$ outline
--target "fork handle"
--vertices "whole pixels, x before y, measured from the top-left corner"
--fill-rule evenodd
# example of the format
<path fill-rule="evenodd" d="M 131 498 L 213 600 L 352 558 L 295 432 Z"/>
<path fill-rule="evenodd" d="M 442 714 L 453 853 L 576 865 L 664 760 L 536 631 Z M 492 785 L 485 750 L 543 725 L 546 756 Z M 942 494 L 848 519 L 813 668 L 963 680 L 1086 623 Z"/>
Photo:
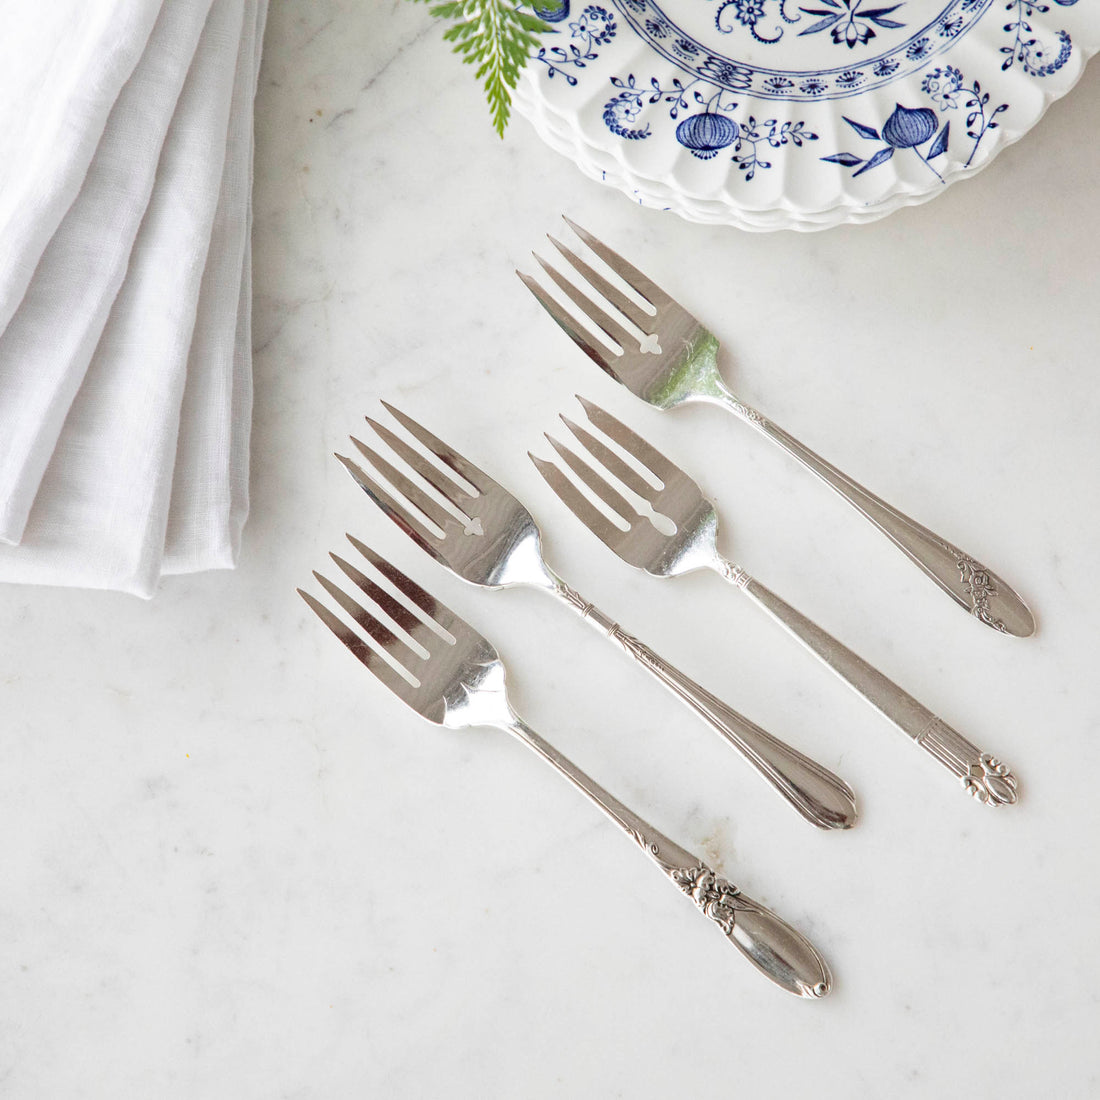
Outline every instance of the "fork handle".
<path fill-rule="evenodd" d="M 964 789 L 980 802 L 993 807 L 1017 802 L 1017 780 L 1009 769 L 989 753 L 983 752 L 883 674 L 762 584 L 731 563 L 723 560 L 720 564 L 720 573 L 784 627 L 879 711 L 959 779 Z"/>
<path fill-rule="evenodd" d="M 975 559 L 876 496 L 754 409 L 727 393 L 721 399 L 721 403 L 781 447 L 831 487 L 877 527 L 947 594 L 980 621 L 998 632 L 1024 637 L 1031 635 L 1035 629 L 1034 617 L 1022 598 L 1003 580 Z"/>
<path fill-rule="evenodd" d="M 743 894 L 741 890 L 641 818 L 570 761 L 515 715 L 509 724 L 501 724 L 543 758 L 623 830 L 680 891 L 692 899 L 699 911 L 715 923 L 740 952 L 771 980 L 792 994 L 807 998 L 820 998 L 830 991 L 832 976 L 823 958 L 806 938 L 761 904 Z"/>
<path fill-rule="evenodd" d="M 854 794 L 848 784 L 818 763 L 776 738 L 737 712 L 665 660 L 569 587 L 559 582 L 557 593 L 589 622 L 604 633 L 683 701 L 734 747 L 770 784 L 779 794 L 807 820 L 821 829 L 848 828 L 855 824 L 857 816 Z"/>

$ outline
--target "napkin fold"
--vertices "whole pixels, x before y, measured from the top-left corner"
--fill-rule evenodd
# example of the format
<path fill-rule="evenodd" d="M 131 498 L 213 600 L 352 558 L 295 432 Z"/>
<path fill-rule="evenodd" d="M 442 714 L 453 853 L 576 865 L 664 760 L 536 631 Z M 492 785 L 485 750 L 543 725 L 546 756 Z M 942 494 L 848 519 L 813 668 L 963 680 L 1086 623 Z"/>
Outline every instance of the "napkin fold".
<path fill-rule="evenodd" d="M 164 6 L 143 55 L 113 107 L 82 188 L 45 249 L 16 314 L 0 336 L 0 542 L 20 543 L 29 513 L 66 416 L 104 330 L 110 309 L 122 284 L 137 233 L 150 200 L 160 153 L 210 8 L 209 1 Z"/>
<path fill-rule="evenodd" d="M 6 327 L 49 240 L 77 194 L 99 142 L 110 111 L 143 52 L 164 0 L 50 0 L 46 3 L 5 5 L 0 47 L 0 240 L 4 244 L 0 269 L 0 329 Z"/>
<path fill-rule="evenodd" d="M 161 573 L 165 575 L 234 567 L 249 506 L 248 483 L 250 432 L 252 407 L 251 338 L 251 232 L 254 137 L 252 118 L 267 10 L 266 1 L 246 0 L 242 41 L 237 64 L 224 170 L 188 364 Z"/>
<path fill-rule="evenodd" d="M 252 115 L 267 0 L 192 0 L 153 6 L 155 18 L 125 84 L 118 87 L 76 195 L 48 235 L 17 307 L 0 335 L 0 542 L 0 580 L 118 589 L 148 598 L 163 574 L 234 566 L 248 504 L 248 441 L 251 410 L 250 255 Z M 129 23 L 128 43 L 137 35 L 139 3 L 106 6 Z M 0 294 L 20 281 L 8 269 L 4 222 L 0 222 L 4 275 Z"/>

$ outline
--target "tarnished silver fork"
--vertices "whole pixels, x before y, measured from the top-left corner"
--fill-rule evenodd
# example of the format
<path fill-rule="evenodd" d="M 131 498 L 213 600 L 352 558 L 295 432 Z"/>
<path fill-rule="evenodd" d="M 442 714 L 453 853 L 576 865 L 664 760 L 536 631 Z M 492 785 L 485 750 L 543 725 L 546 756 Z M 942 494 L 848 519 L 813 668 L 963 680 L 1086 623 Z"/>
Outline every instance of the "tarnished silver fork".
<path fill-rule="evenodd" d="M 550 570 L 542 557 L 540 531 L 528 510 L 493 479 L 406 414 L 383 402 L 386 408 L 414 439 L 465 484 L 460 484 L 398 434 L 369 416 L 366 421 L 405 469 L 398 467 L 362 441 L 351 437 L 357 449 L 406 503 L 401 502 L 379 480 L 346 456 L 337 455 L 359 486 L 412 540 L 446 568 L 472 584 L 493 589 L 514 585 L 531 585 L 556 596 L 625 651 L 723 736 L 802 816 L 820 828 L 848 828 L 856 820 L 855 797 L 848 785 L 821 765 L 783 743 L 712 695 L 622 628 Z M 413 481 L 406 470 L 420 478 L 440 496 L 434 498 L 423 486 Z"/>
<path fill-rule="evenodd" d="M 389 587 L 384 587 L 337 555 L 330 556 L 372 604 L 372 611 L 320 573 L 313 574 L 354 627 L 313 596 L 299 588 L 298 593 L 357 659 L 390 691 L 429 722 L 452 729 L 490 725 L 507 731 L 523 742 L 604 812 L 708 918 L 715 922 L 743 955 L 771 980 L 789 992 L 808 998 L 819 998 L 830 992 L 830 970 L 812 944 L 793 928 L 638 816 L 549 744 L 512 710 L 506 695 L 504 667 L 494 647 L 473 628 L 371 549 L 349 535 L 349 540 Z"/>
<path fill-rule="evenodd" d="M 1023 637 L 1035 632 L 1034 618 L 1023 600 L 1008 584 L 969 555 L 877 497 L 736 396 L 726 386 L 717 367 L 718 339 L 687 311 L 638 270 L 588 232 L 565 218 L 576 234 L 652 311 L 639 305 L 557 239 L 548 238 L 578 276 L 614 307 L 619 316 L 614 317 L 538 256 L 534 257 L 554 285 L 578 308 L 580 315 L 618 348 L 613 350 L 581 328 L 575 317 L 528 275 L 516 272 L 542 306 L 579 347 L 605 371 L 639 397 L 658 408 L 665 410 L 695 399 L 723 406 L 781 447 L 841 495 L 882 532 L 951 597 L 982 622 L 1000 632 Z"/>
<path fill-rule="evenodd" d="M 603 441 L 564 415 L 560 418 L 592 458 L 619 484 L 676 526 L 671 534 L 657 529 L 650 515 L 642 515 L 607 477 L 554 437 L 546 436 L 563 462 L 628 527 L 624 532 L 589 501 L 556 464 L 529 456 L 556 494 L 591 531 L 625 561 L 657 577 L 675 576 L 703 568 L 716 570 L 789 631 L 864 698 L 958 778 L 965 789 L 983 803 L 993 806 L 1017 802 L 1017 782 L 1005 765 L 967 740 L 888 678 L 717 551 L 717 512 L 692 478 L 632 430 L 597 405 L 578 397 L 592 425 L 636 460 L 650 476 L 644 477 Z"/>

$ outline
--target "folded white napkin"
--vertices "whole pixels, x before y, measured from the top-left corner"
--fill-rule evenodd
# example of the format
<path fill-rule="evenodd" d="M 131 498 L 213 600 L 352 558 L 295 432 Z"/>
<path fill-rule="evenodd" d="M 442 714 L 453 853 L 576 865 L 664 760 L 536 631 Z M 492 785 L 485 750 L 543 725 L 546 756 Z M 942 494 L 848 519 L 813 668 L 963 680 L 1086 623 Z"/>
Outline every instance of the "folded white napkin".
<path fill-rule="evenodd" d="M 164 5 L 144 53 L 114 105 L 80 191 L 44 251 L 20 305 L 0 339 L 0 542 L 18 543 L 65 418 L 103 332 L 112 305 L 125 276 L 131 250 L 151 195 L 161 150 L 210 7 L 210 1 Z"/>
<path fill-rule="evenodd" d="M 0 265 L 0 330 L 6 327 L 49 240 L 77 194 L 100 139 L 105 123 L 123 85 L 140 59 L 164 0 L 49 0 L 45 3 L 4 4 L 0 43 L 0 242 L 4 243 Z"/>
<path fill-rule="evenodd" d="M 0 538 L 19 544 L 0 547 L 0 580 L 114 588 L 149 597 L 162 574 L 234 565 L 247 506 L 248 432 L 251 407 L 250 286 L 249 234 L 253 103 L 267 0 L 195 0 L 164 5 L 129 82 L 118 94 L 80 192 L 51 238 L 12 322 L 0 336 Z"/>

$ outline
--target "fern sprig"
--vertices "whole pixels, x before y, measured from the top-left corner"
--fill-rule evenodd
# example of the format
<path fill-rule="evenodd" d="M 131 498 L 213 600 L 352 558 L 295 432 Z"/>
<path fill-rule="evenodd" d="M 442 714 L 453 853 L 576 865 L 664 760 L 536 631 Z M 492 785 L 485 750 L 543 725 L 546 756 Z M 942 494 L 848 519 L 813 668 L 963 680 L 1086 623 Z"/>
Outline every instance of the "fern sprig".
<path fill-rule="evenodd" d="M 509 118 L 511 95 L 528 57 L 538 45 L 538 35 L 554 30 L 545 21 L 505 0 L 445 0 L 439 3 L 421 0 L 432 4 L 430 14 L 438 18 L 454 21 L 443 35 L 466 64 L 477 64 L 476 77 L 483 83 L 495 129 L 502 138 Z"/>

